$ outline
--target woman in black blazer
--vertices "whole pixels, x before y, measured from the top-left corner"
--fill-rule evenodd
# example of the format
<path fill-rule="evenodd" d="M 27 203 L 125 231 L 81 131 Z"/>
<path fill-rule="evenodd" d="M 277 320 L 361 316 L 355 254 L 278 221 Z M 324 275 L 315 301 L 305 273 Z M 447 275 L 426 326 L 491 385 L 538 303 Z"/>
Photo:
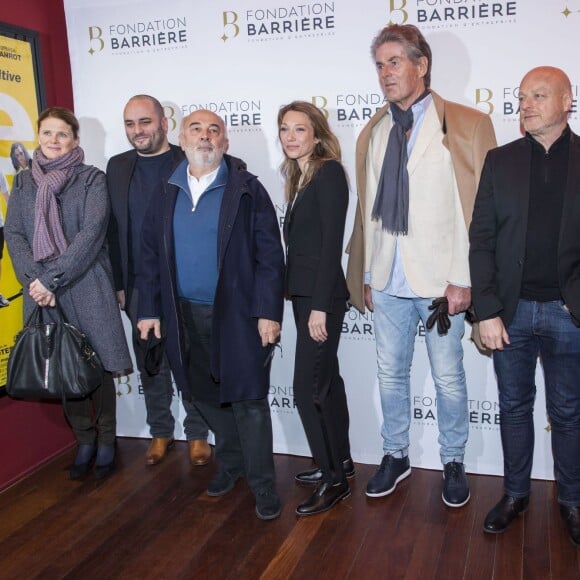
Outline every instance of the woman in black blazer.
<path fill-rule="evenodd" d="M 296 403 L 313 456 L 319 468 L 298 474 L 295 478 L 301 483 L 316 484 L 317 488 L 313 495 L 296 509 L 297 515 L 311 515 L 325 511 L 350 495 L 347 477 L 355 476 L 348 437 L 349 419 L 344 383 L 340 375 L 337 354 L 348 294 L 341 262 L 344 231 L 349 195 L 345 172 L 340 162 L 340 146 L 321 111 L 310 103 L 295 101 L 281 108 L 278 117 L 279 138 L 286 156 L 281 169 L 286 181 L 285 189 L 288 205 L 284 226 L 284 235 L 287 251 L 286 295 L 291 299 L 297 331 L 296 353 L 293 386 Z"/>

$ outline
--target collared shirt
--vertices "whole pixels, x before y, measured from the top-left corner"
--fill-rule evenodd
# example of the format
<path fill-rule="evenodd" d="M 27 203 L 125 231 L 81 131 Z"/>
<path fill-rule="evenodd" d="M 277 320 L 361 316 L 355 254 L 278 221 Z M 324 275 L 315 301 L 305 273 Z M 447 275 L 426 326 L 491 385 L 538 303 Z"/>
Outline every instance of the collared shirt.
<path fill-rule="evenodd" d="M 178 297 L 197 303 L 213 304 L 218 275 L 218 229 L 221 204 L 228 179 L 229 171 L 226 162 L 223 158 L 218 169 L 205 177 L 215 175 L 198 197 L 198 205 L 192 206 L 192 196 L 189 190 L 191 179 L 186 161 L 176 169 L 168 181 L 172 185 L 176 185 L 179 189 L 175 204 L 173 219 L 175 266 Z M 202 178 L 198 183 L 208 181 Z"/>
<path fill-rule="evenodd" d="M 417 296 L 410 288 L 406 279 L 399 246 L 398 241 L 396 241 L 395 251 L 391 273 L 389 280 L 386 286 L 382 291 L 394 296 L 406 298 L 416 298 Z M 432 97 L 429 93 L 426 97 L 411 107 L 413 112 L 413 123 L 407 143 L 407 151 L 408 157 L 410 157 L 424 119 L 426 111 L 429 106 L 432 102 Z M 365 283 L 370 283 L 370 272 L 365 274 Z M 388 114 L 392 116 L 390 108 Z"/>
<path fill-rule="evenodd" d="M 187 175 L 192 204 L 192 211 L 195 211 L 201 196 L 215 179 L 221 166 L 219 166 L 210 173 L 202 176 L 198 179 L 189 172 L 189 167 L 188 165 Z"/>

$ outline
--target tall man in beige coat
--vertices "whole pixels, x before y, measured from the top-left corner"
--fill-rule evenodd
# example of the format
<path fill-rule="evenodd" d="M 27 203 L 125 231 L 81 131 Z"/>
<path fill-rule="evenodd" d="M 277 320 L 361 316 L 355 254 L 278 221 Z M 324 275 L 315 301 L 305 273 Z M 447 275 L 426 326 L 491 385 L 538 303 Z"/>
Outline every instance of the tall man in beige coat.
<path fill-rule="evenodd" d="M 425 339 L 436 390 L 440 453 L 444 469 L 443 502 L 451 507 L 461 507 L 470 497 L 463 461 L 468 432 L 467 394 L 461 341 L 464 333 L 464 314 L 471 302 L 468 256 L 468 233 L 478 181 L 487 151 L 496 145 L 492 123 L 487 115 L 473 109 L 444 100 L 430 89 L 431 50 L 421 32 L 413 25 L 391 25 L 382 30 L 374 40 L 371 48 L 382 90 L 390 103 L 375 114 L 359 136 L 356 153 L 358 203 L 353 234 L 350 242 L 347 278 L 352 304 L 363 313 L 367 307 L 373 311 L 383 423 L 382 429 L 384 456 L 377 473 L 368 481 L 366 495 L 379 498 L 393 492 L 398 482 L 409 476 L 410 374 L 416 332 L 420 319 L 425 325 L 433 312 L 433 301 L 438 298 L 439 324 L 427 331 Z M 451 324 L 446 326 L 445 308 Z"/>

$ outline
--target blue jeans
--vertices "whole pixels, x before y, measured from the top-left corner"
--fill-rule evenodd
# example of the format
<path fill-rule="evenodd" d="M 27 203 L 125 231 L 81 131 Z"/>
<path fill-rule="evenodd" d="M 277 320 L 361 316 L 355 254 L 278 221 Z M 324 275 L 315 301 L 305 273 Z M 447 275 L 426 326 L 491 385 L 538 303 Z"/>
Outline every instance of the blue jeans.
<path fill-rule="evenodd" d="M 383 417 L 382 435 L 384 453 L 403 458 L 408 455 L 411 414 L 410 373 L 418 324 L 421 319 L 424 324 L 431 313 L 428 309 L 432 302 L 430 298 L 400 298 L 372 290 L 374 306 L 374 324 L 377 352 L 378 376 Z M 463 359 L 462 338 L 464 334 L 464 313 L 450 317 L 451 327 L 447 335 L 439 336 L 436 325 L 426 333 L 425 339 L 436 393 L 437 416 L 439 429 L 440 458 L 443 464 L 453 461 L 463 462 L 464 453 L 469 431 L 467 393 Z"/>
<path fill-rule="evenodd" d="M 173 438 L 175 421 L 171 411 L 171 405 L 173 397 L 173 385 L 170 368 L 166 357 L 164 354 L 159 374 L 152 376 L 148 375 L 144 367 L 144 361 L 141 351 L 138 347 L 139 336 L 136 327 L 137 321 L 136 314 L 137 310 L 138 294 L 137 290 L 131 289 L 127 292 L 126 312 L 132 323 L 132 337 L 136 361 L 142 384 L 147 414 L 147 422 L 150 428 L 150 435 L 155 438 Z M 188 441 L 198 439 L 207 439 L 208 433 L 208 427 L 195 405 L 190 401 L 182 399 L 183 404 L 186 414 L 183 424 L 185 436 Z"/>
<path fill-rule="evenodd" d="M 569 506 L 580 506 L 580 329 L 573 324 L 571 317 L 561 301 L 543 302 L 520 300 L 513 320 L 507 330 L 511 342 L 501 351 L 494 351 L 493 359 L 498 382 L 502 444 L 504 456 L 504 489 L 506 494 L 517 498 L 529 495 L 534 443 L 533 407 L 536 393 L 535 372 L 538 354 L 543 365 L 547 411 L 550 422 L 555 477 L 558 485 L 558 499 L 561 504 Z"/>

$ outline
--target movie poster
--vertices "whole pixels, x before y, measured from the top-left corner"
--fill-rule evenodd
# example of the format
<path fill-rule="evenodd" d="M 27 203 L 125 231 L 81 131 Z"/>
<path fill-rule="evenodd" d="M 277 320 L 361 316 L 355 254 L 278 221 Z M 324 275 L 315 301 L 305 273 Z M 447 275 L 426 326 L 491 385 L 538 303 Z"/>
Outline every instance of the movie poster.
<path fill-rule="evenodd" d="M 38 41 L 36 33 L 0 23 L 0 227 L 3 228 L 10 192 L 15 175 L 20 172 L 29 170 L 31 154 L 36 145 L 36 131 L 35 124 L 40 109 L 43 105 L 43 90 L 38 51 Z M 3 394 L 6 381 L 7 361 L 16 335 L 22 327 L 22 287 L 15 275 L 5 244 L 2 242 L 0 268 L 0 394 Z"/>

